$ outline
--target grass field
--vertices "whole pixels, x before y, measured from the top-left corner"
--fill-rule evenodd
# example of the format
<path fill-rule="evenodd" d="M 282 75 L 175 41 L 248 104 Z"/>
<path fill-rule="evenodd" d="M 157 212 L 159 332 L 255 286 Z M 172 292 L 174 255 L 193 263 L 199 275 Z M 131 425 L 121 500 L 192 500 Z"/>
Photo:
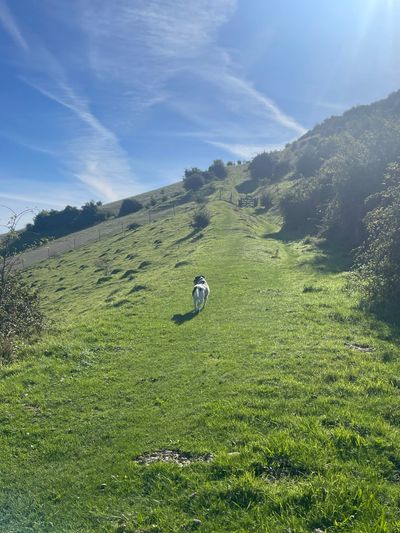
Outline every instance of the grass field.
<path fill-rule="evenodd" d="M 347 276 L 332 259 L 323 255 L 308 241 L 287 241 L 278 237 L 278 220 L 271 215 L 236 209 L 216 198 L 210 202 L 211 224 L 199 234 L 190 228 L 190 212 L 182 212 L 119 236 L 113 236 L 50 260 L 27 272 L 28 280 L 43 291 L 43 305 L 49 320 L 49 332 L 37 345 L 21 347 L 21 361 L 0 368 L 0 439 L 1 445 L 0 532 L 162 532 L 185 531 L 216 532 L 308 532 L 319 531 L 400 532 L 400 393 L 398 331 L 357 311 L 356 299 L 343 290 Z M 208 307 L 198 316 L 192 315 L 191 286 L 194 275 L 205 274 L 212 290 Z"/>

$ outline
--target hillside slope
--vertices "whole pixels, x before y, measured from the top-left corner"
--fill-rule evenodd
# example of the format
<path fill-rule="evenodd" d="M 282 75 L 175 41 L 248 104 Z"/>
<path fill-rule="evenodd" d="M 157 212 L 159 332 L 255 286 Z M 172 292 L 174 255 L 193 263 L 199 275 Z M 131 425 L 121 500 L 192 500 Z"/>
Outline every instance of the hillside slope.
<path fill-rule="evenodd" d="M 42 263 L 27 274 L 33 286 L 42 288 L 44 307 L 51 322 L 50 333 L 36 345 L 23 348 L 23 361 L 0 369 L 0 440 L 1 446 L 0 531 L 116 531 L 120 532 L 219 531 L 396 531 L 400 526 L 398 504 L 400 496 L 399 371 L 397 333 L 382 323 L 367 318 L 355 308 L 355 300 L 342 290 L 346 275 L 309 243 L 277 240 L 278 222 L 270 215 L 241 210 L 215 198 L 210 203 L 211 225 L 198 234 L 189 227 L 191 212 L 177 213 L 128 233 L 111 237 Z M 212 290 L 209 305 L 199 316 L 192 315 L 191 284 L 195 274 L 205 274 Z M 142 456 L 148 452 L 161 459 L 174 457 L 177 462 L 154 461 Z M 237 182 L 233 179 L 224 185 L 233 189 Z"/>

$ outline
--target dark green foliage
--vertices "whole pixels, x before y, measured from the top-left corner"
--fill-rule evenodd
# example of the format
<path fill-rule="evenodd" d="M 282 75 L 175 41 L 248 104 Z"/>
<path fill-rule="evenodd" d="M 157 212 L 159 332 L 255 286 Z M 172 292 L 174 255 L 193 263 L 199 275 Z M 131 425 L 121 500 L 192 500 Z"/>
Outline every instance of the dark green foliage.
<path fill-rule="evenodd" d="M 370 199 L 370 203 L 374 203 L 375 207 L 367 215 L 364 220 L 367 233 L 366 241 L 357 253 L 357 267 L 355 275 L 359 286 L 363 292 L 366 301 L 372 308 L 398 315 L 400 311 L 400 163 L 392 163 L 388 168 L 385 178 L 385 189 Z"/>
<path fill-rule="evenodd" d="M 105 220 L 107 214 L 99 211 L 99 207 L 95 202 L 91 201 L 86 203 L 79 209 L 75 207 L 67 206 L 61 211 L 52 210 L 50 211 L 42 211 L 36 215 L 32 229 L 33 231 L 42 235 L 51 236 L 57 236 L 66 234 L 70 232 L 80 230 Z"/>
<path fill-rule="evenodd" d="M 192 223 L 191 224 L 193 228 L 198 229 L 202 229 L 209 225 L 211 219 L 211 215 L 210 213 L 206 208 L 202 207 L 195 212 L 192 219 Z"/>
<path fill-rule="evenodd" d="M 263 152 L 255 157 L 250 163 L 249 168 L 252 179 L 258 180 L 260 179 L 267 178 L 272 181 L 273 174 L 277 160 L 276 154 L 272 153 Z"/>
<path fill-rule="evenodd" d="M 217 179 L 224 179 L 227 175 L 227 170 L 222 160 L 215 160 L 208 170 L 203 171 L 196 167 L 185 170 L 183 181 L 184 188 L 189 191 L 197 191 L 202 188 L 207 183 L 209 188 L 205 194 L 211 194 L 214 190 L 211 182 Z"/>
<path fill-rule="evenodd" d="M 364 296 L 364 301 L 371 308 L 395 315 L 399 313 L 400 281 L 400 214 L 400 173 L 397 161 L 400 151 L 400 91 L 385 100 L 366 106 L 360 106 L 349 111 L 342 116 L 329 119 L 287 147 L 278 156 L 292 166 L 294 179 L 293 184 L 281 197 L 280 206 L 287 229 L 321 235 L 327 238 L 328 242 L 348 251 L 357 248 L 355 279 Z M 264 160 L 264 167 L 272 171 L 273 163 L 270 154 L 262 154 L 251 163 L 255 168 Z"/>
<path fill-rule="evenodd" d="M 382 177 L 386 166 L 397 158 L 400 151 L 400 91 L 387 99 L 368 106 L 361 106 L 351 110 L 340 117 L 334 117 L 317 126 L 297 141 L 286 146 L 282 152 L 265 153 L 255 157 L 250 166 L 252 177 L 273 180 L 278 179 L 285 173 L 294 181 L 293 186 L 282 195 L 280 203 L 287 228 L 321 234 L 338 245 L 348 250 L 360 245 L 365 237 L 365 233 L 362 221 L 368 210 L 373 207 L 373 198 L 366 203 L 366 199 L 383 190 Z M 287 174 L 288 169 L 292 169 L 291 175 Z M 278 174 L 276 168 L 282 169 Z"/>
<path fill-rule="evenodd" d="M 197 191 L 203 186 L 205 182 L 202 171 L 198 169 L 194 168 L 190 170 L 185 170 L 185 176 L 183 180 L 183 184 L 185 189 L 189 191 Z"/>
<path fill-rule="evenodd" d="M 303 179 L 297 181 L 292 188 L 287 191 L 280 199 L 280 208 L 285 220 L 285 227 L 291 230 L 300 228 L 309 229 L 318 229 L 323 217 L 322 207 L 327 200 L 328 196 L 327 186 L 314 179 Z"/>
<path fill-rule="evenodd" d="M 127 198 L 122 201 L 120 209 L 117 217 L 121 217 L 138 211 L 143 208 L 143 205 L 137 200 L 133 198 Z"/>
<path fill-rule="evenodd" d="M 223 162 L 224 161 L 217 159 L 219 160 L 214 160 L 213 164 L 208 169 L 210 173 L 214 175 L 217 179 L 224 180 L 227 176 L 227 170 Z"/>
<path fill-rule="evenodd" d="M 19 237 L 15 244 L 14 251 L 21 251 L 33 245 L 43 244 L 45 239 L 62 237 L 70 233 L 75 232 L 90 227 L 107 219 L 108 215 L 105 211 L 101 210 L 101 202 L 89 201 L 80 208 L 73 207 L 68 205 L 64 209 L 59 211 L 55 210 L 46 211 L 42 210 L 35 216 L 33 224 L 28 224 L 25 229 L 19 233 Z"/>
<path fill-rule="evenodd" d="M 263 152 L 255 157 L 251 162 L 249 166 L 250 175 L 253 180 L 260 180 L 275 181 L 285 176 L 290 170 L 290 161 L 281 158 L 279 152 Z"/>

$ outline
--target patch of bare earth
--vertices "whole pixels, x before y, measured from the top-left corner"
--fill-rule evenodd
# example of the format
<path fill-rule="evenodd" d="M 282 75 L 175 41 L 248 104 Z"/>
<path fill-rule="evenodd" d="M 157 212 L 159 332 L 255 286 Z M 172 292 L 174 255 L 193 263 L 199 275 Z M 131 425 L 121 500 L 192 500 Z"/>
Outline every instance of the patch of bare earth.
<path fill-rule="evenodd" d="M 213 458 L 212 453 L 201 454 L 197 454 L 189 452 L 184 452 L 177 450 L 170 450 L 166 449 L 147 453 L 146 453 L 136 457 L 133 459 L 137 464 L 148 465 L 156 462 L 173 463 L 183 467 L 195 462 L 210 462 Z"/>

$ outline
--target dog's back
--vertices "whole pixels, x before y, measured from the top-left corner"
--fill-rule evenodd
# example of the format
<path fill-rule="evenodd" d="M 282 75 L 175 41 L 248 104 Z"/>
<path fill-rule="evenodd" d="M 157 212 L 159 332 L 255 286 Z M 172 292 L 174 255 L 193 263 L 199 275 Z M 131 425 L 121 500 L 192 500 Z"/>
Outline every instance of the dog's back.
<path fill-rule="evenodd" d="M 195 284 L 192 291 L 193 300 L 196 313 L 197 312 L 206 305 L 207 299 L 210 293 L 210 290 L 206 280 L 205 280 L 204 276 L 197 276 L 194 280 Z"/>

